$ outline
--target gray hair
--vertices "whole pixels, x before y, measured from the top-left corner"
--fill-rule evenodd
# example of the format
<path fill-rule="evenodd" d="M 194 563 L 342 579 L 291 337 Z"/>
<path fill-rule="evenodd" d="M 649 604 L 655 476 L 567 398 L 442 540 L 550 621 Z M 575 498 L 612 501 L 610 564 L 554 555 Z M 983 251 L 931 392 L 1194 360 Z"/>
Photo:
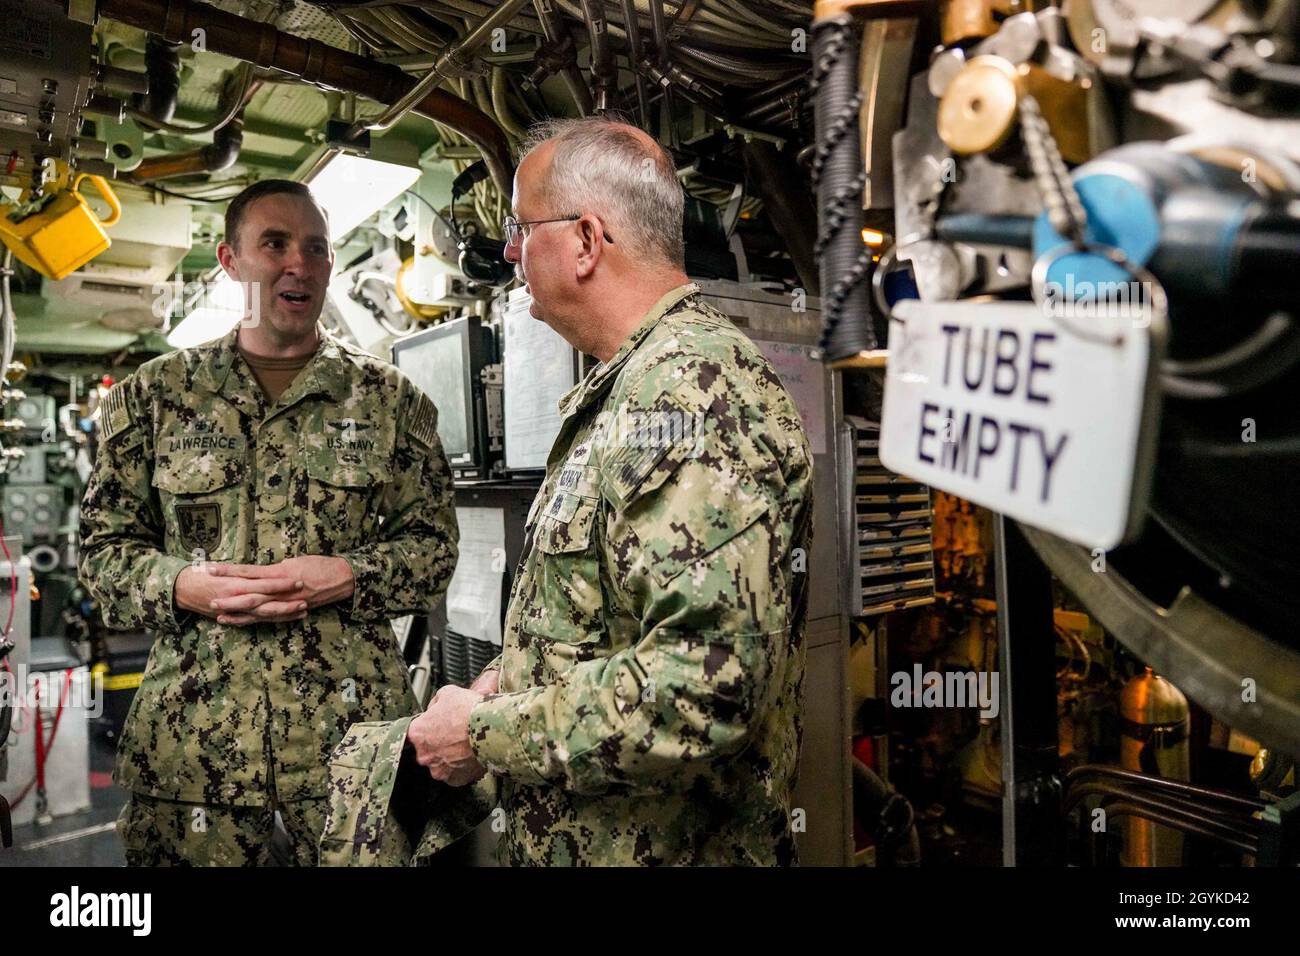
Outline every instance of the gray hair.
<path fill-rule="evenodd" d="M 681 269 L 684 265 L 683 215 L 685 194 L 676 176 L 674 160 L 663 147 L 639 134 L 637 128 L 602 115 L 584 118 L 548 120 L 530 129 L 522 145 L 521 160 L 548 140 L 555 145 L 550 170 L 537 184 L 540 198 L 554 216 L 592 212 L 607 221 L 612 237 L 634 255 L 649 256 Z"/>

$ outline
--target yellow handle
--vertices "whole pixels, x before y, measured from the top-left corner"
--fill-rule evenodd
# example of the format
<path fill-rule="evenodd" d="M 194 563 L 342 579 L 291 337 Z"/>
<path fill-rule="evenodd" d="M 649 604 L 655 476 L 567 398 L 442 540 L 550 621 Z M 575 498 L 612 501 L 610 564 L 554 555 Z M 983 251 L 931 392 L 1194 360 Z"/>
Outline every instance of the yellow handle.
<path fill-rule="evenodd" d="M 119 200 L 106 179 L 98 175 L 82 173 L 77 175 L 72 187 L 72 192 L 77 192 L 83 180 L 90 179 L 103 199 L 108 203 L 112 210 L 109 216 L 100 220 L 102 225 L 106 227 L 112 227 L 120 218 L 122 210 Z"/>

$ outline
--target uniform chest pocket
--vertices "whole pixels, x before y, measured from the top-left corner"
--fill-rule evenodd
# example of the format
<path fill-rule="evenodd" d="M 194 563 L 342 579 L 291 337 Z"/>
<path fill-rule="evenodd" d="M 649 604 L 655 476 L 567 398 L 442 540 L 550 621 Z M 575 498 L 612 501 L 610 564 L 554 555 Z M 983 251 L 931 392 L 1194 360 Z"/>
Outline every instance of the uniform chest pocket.
<path fill-rule="evenodd" d="M 572 645 L 597 643 L 603 634 L 604 595 L 602 590 L 596 537 L 601 526 L 599 500 L 559 490 L 542 508 L 534 529 L 535 556 L 533 573 L 525 595 L 523 627 L 530 633 L 551 642 Z"/>
<path fill-rule="evenodd" d="M 391 474 L 388 464 L 377 457 L 318 454 L 307 458 L 306 471 L 311 480 L 320 484 L 338 488 L 371 488 L 387 484 Z"/>
<path fill-rule="evenodd" d="M 228 560 L 238 557 L 232 553 L 233 543 L 237 539 L 244 494 L 245 465 L 242 458 L 213 455 L 160 458 L 154 469 L 152 483 L 159 491 L 166 531 L 165 547 L 168 553 L 206 560 Z"/>
<path fill-rule="evenodd" d="M 309 548 L 320 548 L 319 553 L 331 554 L 344 552 L 378 536 L 382 497 L 391 480 L 391 469 L 384 459 L 371 455 L 346 455 L 325 451 L 307 455 L 304 466 L 304 486 L 301 490 L 307 505 L 305 510 Z"/>

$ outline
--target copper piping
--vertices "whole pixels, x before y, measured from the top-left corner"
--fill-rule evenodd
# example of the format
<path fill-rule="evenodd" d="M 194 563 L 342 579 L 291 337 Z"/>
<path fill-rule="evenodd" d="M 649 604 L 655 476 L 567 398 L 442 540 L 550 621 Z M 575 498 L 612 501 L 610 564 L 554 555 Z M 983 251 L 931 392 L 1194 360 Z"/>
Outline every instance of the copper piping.
<path fill-rule="evenodd" d="M 100 0 L 100 15 L 160 35 L 174 42 L 192 42 L 195 36 L 202 36 L 206 49 L 290 75 L 316 86 L 356 93 L 387 106 L 397 101 L 418 82 L 393 65 L 383 64 L 322 43 L 285 34 L 269 24 L 256 22 L 189 0 Z M 512 192 L 513 166 L 507 138 L 499 126 L 482 111 L 454 95 L 434 89 L 413 110 L 455 130 L 478 147 L 496 184 L 507 196 Z"/>
<path fill-rule="evenodd" d="M 213 143 L 190 151 L 154 157 L 144 160 L 128 176 L 129 181 L 139 184 L 185 175 L 217 171 L 228 169 L 237 161 L 242 147 L 244 122 L 242 108 L 240 113 L 224 126 L 214 132 Z"/>
<path fill-rule="evenodd" d="M 214 131 L 212 143 L 194 150 L 147 158 L 126 176 L 130 181 L 138 184 L 185 175 L 218 171 L 230 168 L 237 160 L 243 144 L 244 110 L 262 85 L 260 80 L 249 84 L 242 97 L 238 110 L 227 123 Z"/>

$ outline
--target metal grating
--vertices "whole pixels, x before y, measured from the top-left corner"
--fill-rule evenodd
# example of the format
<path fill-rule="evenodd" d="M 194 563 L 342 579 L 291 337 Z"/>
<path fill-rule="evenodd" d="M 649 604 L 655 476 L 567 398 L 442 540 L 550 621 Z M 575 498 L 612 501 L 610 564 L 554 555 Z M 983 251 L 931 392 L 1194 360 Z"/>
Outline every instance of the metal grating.
<path fill-rule="evenodd" d="M 885 469 L 879 458 L 879 425 L 845 416 L 852 427 L 855 479 L 853 493 L 857 551 L 855 600 L 861 598 L 857 615 L 865 616 L 932 604 L 935 586 L 932 537 L 933 514 L 929 487 Z"/>
<path fill-rule="evenodd" d="M 356 42 L 336 19 L 323 10 L 306 3 L 296 0 L 291 7 L 279 20 L 279 29 L 296 36 L 315 39 L 328 45 L 355 51 Z"/>
<path fill-rule="evenodd" d="M 226 12 L 260 22 L 273 22 L 280 30 L 295 36 L 317 40 L 331 46 L 352 50 L 356 44 L 341 25 L 325 11 L 304 2 L 283 3 L 276 0 L 212 0 L 211 5 Z M 274 84 L 265 87 L 255 95 L 246 114 L 249 119 L 257 119 L 289 128 L 311 130 L 323 124 L 330 112 L 323 92 L 305 85 Z M 188 65 L 193 72 L 182 84 L 179 101 L 182 106 L 199 113 L 210 113 L 217 107 L 223 78 L 236 62 L 224 56 L 209 54 L 196 56 Z M 277 153 L 292 153 L 298 144 L 291 148 L 261 144 L 258 148 Z"/>
<path fill-rule="evenodd" d="M 277 28 L 294 36 L 313 39 L 344 49 L 353 49 L 354 41 L 343 27 L 325 11 L 300 0 L 294 0 L 290 3 L 279 0 L 206 0 L 212 6 L 224 11 L 261 22 L 273 22 Z"/>

